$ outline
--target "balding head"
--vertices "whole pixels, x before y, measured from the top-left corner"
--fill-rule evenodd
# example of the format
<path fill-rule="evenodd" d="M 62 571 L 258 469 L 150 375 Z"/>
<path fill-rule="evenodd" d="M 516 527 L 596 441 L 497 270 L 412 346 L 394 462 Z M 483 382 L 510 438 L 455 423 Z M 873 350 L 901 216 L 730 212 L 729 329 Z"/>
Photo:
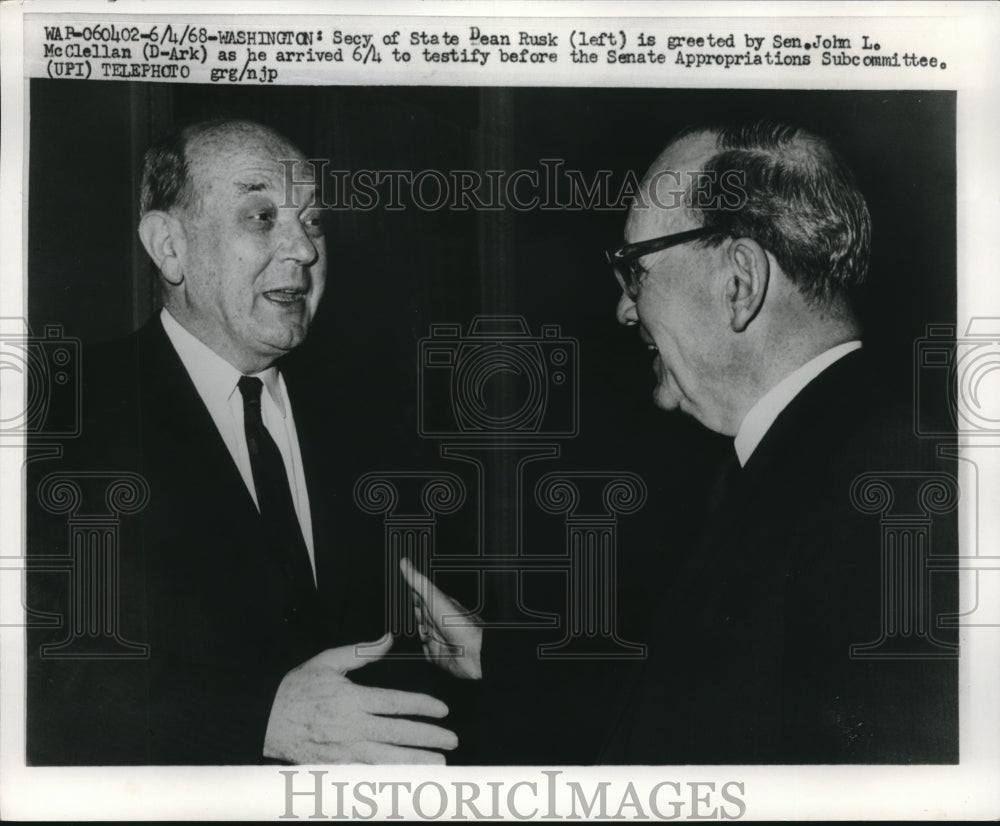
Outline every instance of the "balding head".
<path fill-rule="evenodd" d="M 159 272 L 164 307 L 179 324 L 241 372 L 251 374 L 263 370 L 303 342 L 325 288 L 325 243 L 313 167 L 285 137 L 266 127 L 248 121 L 212 121 L 187 127 L 149 151 L 146 158 L 139 235 Z"/>
<path fill-rule="evenodd" d="M 866 278 L 870 253 L 871 224 L 867 206 L 850 169 L 824 139 L 797 126 L 760 120 L 747 125 L 723 128 L 693 127 L 685 130 L 667 146 L 645 175 L 643 194 L 651 198 L 651 210 L 666 227 L 689 218 L 685 226 L 708 226 L 717 231 L 699 243 L 716 246 L 726 238 L 750 237 L 774 255 L 785 274 L 811 303 L 828 311 L 846 308 Z M 678 209 L 664 209 L 664 187 L 675 183 L 679 173 L 685 192 Z"/>
<path fill-rule="evenodd" d="M 621 323 L 637 327 L 643 340 L 656 352 L 653 366 L 659 382 L 653 396 L 661 408 L 682 410 L 718 432 L 734 435 L 747 411 L 767 391 L 793 371 L 832 346 L 857 337 L 859 327 L 850 307 L 849 293 L 865 279 L 870 226 L 867 209 L 850 173 L 821 138 L 794 127 L 762 122 L 732 129 L 689 128 L 671 141 L 646 172 L 625 225 L 626 246 L 611 255 L 624 288 L 616 312 Z"/>
<path fill-rule="evenodd" d="M 635 203 L 627 218 L 626 236 L 632 238 L 649 238 L 677 233 L 702 226 L 701 216 L 690 208 L 692 192 L 690 182 L 717 151 L 717 140 L 714 134 L 704 131 L 686 134 L 671 142 L 661 153 L 643 176 Z"/>
<path fill-rule="evenodd" d="M 302 153 L 286 138 L 275 130 L 253 121 L 217 119 L 189 125 L 169 135 L 147 150 L 144 160 L 140 205 L 142 215 L 155 209 L 166 212 L 174 210 L 191 211 L 199 208 L 201 201 L 198 182 L 208 177 L 205 173 L 211 169 L 217 159 L 236 149 L 252 148 L 272 157 L 294 160 L 304 160 Z"/>

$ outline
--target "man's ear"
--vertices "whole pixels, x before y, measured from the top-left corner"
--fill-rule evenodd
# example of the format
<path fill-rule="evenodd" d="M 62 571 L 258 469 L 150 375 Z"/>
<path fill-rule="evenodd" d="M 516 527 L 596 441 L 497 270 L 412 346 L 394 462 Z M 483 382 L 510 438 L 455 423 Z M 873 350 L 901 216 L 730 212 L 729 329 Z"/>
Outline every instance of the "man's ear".
<path fill-rule="evenodd" d="M 726 285 L 726 299 L 731 329 L 735 332 L 743 332 L 756 316 L 763 305 L 770 278 L 770 263 L 766 251 L 754 240 L 747 238 L 737 238 L 731 242 L 727 254 L 730 272 Z"/>
<path fill-rule="evenodd" d="M 165 280 L 172 286 L 179 286 L 184 280 L 183 264 L 184 240 L 183 230 L 180 222 L 175 216 L 163 211 L 155 210 L 143 214 L 138 227 L 138 234 L 144 247 Z"/>

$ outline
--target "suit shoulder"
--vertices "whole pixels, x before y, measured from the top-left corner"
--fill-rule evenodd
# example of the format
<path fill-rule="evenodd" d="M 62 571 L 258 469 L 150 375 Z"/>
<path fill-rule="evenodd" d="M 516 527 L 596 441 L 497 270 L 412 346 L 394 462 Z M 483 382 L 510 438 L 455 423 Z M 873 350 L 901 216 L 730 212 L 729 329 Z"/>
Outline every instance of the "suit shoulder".
<path fill-rule="evenodd" d="M 159 368 L 148 357 L 151 335 L 147 327 L 122 339 L 85 347 L 82 354 L 81 385 L 81 437 L 74 449 L 89 451 L 107 451 L 112 446 L 126 446 L 136 438 L 143 425 L 143 411 L 148 407 L 143 401 L 144 389 L 151 375 L 155 375 Z"/>

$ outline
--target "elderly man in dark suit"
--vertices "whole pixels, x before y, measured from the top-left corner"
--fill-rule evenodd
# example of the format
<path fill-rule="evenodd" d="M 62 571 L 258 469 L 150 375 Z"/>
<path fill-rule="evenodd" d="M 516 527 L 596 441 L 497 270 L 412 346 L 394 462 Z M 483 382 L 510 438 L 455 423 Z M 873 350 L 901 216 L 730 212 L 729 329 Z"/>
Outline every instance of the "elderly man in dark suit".
<path fill-rule="evenodd" d="M 953 581 L 920 584 L 905 609 L 916 622 L 902 630 L 914 638 L 913 656 L 873 657 L 863 645 L 894 629 L 885 628 L 882 543 L 878 520 L 856 508 L 865 473 L 883 471 L 948 487 L 950 474 L 913 436 L 909 413 L 881 397 L 878 378 L 869 372 L 852 298 L 867 275 L 870 215 L 851 173 L 824 139 L 792 125 L 761 122 L 733 127 L 688 129 L 670 143 L 649 170 L 626 223 L 624 247 L 607 253 L 623 290 L 616 310 L 620 323 L 635 328 L 652 354 L 657 406 L 682 411 L 717 432 L 734 438 L 734 455 L 722 470 L 706 514 L 706 530 L 663 590 L 655 623 L 649 632 L 650 658 L 629 685 L 602 760 L 639 763 L 740 763 L 951 762 L 957 761 L 957 662 L 949 641 L 932 619 L 956 608 Z M 955 551 L 955 524 L 936 520 L 937 552 Z M 930 572 L 913 567 L 914 574 L 929 582 Z"/>
<path fill-rule="evenodd" d="M 28 758 L 33 764 L 256 763 L 270 759 L 289 762 L 444 762 L 443 752 L 456 747 L 456 735 L 436 723 L 449 709 L 429 694 L 361 685 L 346 674 L 385 655 L 392 639 L 358 647 L 357 641 L 381 635 L 383 593 L 358 594 L 359 583 L 382 582 L 386 573 L 360 570 L 381 555 L 360 556 L 338 546 L 328 514 L 335 492 L 327 472 L 338 447 L 331 400 L 284 358 L 304 341 L 325 288 L 327 261 L 316 188 L 303 155 L 281 135 L 252 121 L 215 121 L 192 125 L 149 150 L 145 161 L 139 234 L 160 275 L 164 310 L 129 340 L 85 353 L 84 437 L 67 444 L 60 470 L 137 474 L 149 488 L 146 508 L 122 520 L 118 581 L 104 583 L 104 598 L 119 600 L 118 628 L 124 636 L 149 646 L 146 657 L 45 657 L 46 630 L 29 636 Z M 29 529 L 29 552 L 54 553 L 65 543 L 65 524 L 36 512 Z M 68 595 L 43 574 L 36 574 L 31 594 L 33 607 L 64 611 Z M 461 676 L 469 676 L 445 657 L 440 662 Z"/>

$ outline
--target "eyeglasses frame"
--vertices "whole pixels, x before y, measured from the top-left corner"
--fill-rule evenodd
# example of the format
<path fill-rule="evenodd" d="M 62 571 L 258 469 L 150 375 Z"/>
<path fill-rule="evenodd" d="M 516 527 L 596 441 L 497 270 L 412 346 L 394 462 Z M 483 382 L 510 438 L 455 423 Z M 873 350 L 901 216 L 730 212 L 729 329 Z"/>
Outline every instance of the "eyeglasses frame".
<path fill-rule="evenodd" d="M 703 227 L 693 229 L 628 244 L 615 249 L 605 249 L 605 255 L 623 291 L 632 301 L 639 296 L 639 283 L 633 271 L 626 268 L 630 263 L 645 255 L 715 234 L 719 232 L 716 227 Z"/>

